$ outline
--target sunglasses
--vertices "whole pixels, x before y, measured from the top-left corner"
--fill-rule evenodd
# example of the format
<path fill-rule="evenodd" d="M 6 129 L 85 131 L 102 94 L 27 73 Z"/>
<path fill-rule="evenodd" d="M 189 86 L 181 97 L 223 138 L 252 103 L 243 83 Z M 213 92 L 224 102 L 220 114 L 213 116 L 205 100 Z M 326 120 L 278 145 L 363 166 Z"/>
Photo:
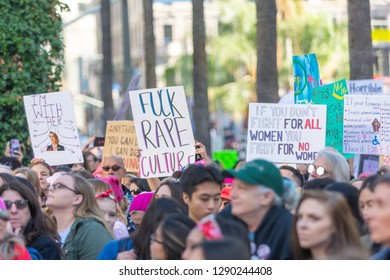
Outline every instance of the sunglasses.
<path fill-rule="evenodd" d="M 81 194 L 75 190 L 60 183 L 56 183 L 50 186 L 53 190 L 54 191 L 58 189 L 67 189 L 75 193 L 76 194 Z"/>
<path fill-rule="evenodd" d="M 139 194 L 143 191 L 139 188 L 135 189 L 131 189 L 130 192 L 132 192 L 134 194 Z"/>
<path fill-rule="evenodd" d="M 309 173 L 313 173 L 311 172 L 316 171 L 316 174 L 319 176 L 321 176 L 327 173 L 328 174 L 332 174 L 327 171 L 326 171 L 324 167 L 318 166 L 316 167 L 315 165 L 311 164 L 309 166 L 308 164 L 307 170 Z"/>
<path fill-rule="evenodd" d="M 9 210 L 11 209 L 12 205 L 12 204 L 16 204 L 15 205 L 18 210 L 25 209 L 28 205 L 28 200 L 22 199 L 20 200 L 14 201 L 14 202 L 6 200 L 4 202 L 6 206 L 6 209 Z"/>
<path fill-rule="evenodd" d="M 119 169 L 123 169 L 124 168 L 117 165 L 113 165 L 115 166 L 103 166 L 102 169 L 103 171 L 108 172 L 110 169 L 114 171 L 115 172 L 121 170 Z"/>

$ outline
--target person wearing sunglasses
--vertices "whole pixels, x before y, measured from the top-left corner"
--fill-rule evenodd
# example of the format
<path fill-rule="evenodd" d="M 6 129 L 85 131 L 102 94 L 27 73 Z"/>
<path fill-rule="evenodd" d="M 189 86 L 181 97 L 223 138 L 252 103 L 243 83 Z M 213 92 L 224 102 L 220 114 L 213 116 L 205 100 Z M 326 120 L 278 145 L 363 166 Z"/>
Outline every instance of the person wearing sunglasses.
<path fill-rule="evenodd" d="M 0 260 L 31 260 L 31 257 L 26 248 L 22 239 L 12 234 L 7 231 L 7 222 L 8 224 L 10 219 L 9 214 L 6 208 L 4 201 L 0 198 Z"/>
<path fill-rule="evenodd" d="M 321 178 L 327 178 L 335 180 L 337 182 L 341 182 L 348 183 L 350 180 L 350 169 L 347 160 L 337 151 L 333 149 L 328 147 L 318 153 L 318 155 L 313 164 L 308 165 L 309 180 Z"/>
<path fill-rule="evenodd" d="M 14 181 L 10 181 L 0 187 L 0 197 L 3 199 L 10 216 L 10 223 L 14 234 L 23 236 L 27 247 L 30 247 L 36 250 L 39 254 L 38 258 L 42 258 L 45 260 L 54 260 L 61 259 L 61 249 L 59 245 L 59 237 L 56 231 L 54 223 L 44 214 L 39 203 L 38 196 L 34 191 L 24 184 L 16 180 Z"/>
<path fill-rule="evenodd" d="M 57 177 L 53 184 L 49 186 L 49 193 L 46 205 L 53 213 L 57 222 L 57 231 L 61 238 L 62 251 L 66 260 L 94 260 L 107 243 L 113 239 L 110 228 L 106 223 L 98 207 L 93 189 L 85 179 L 77 175 L 71 173 L 67 173 Z"/>

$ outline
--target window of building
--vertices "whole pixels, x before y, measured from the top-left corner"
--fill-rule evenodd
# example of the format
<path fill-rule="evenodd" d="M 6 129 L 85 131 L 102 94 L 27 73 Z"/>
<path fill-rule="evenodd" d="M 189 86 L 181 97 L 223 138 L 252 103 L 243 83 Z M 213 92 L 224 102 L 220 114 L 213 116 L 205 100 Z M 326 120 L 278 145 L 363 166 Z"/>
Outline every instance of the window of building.
<path fill-rule="evenodd" d="M 164 43 L 167 44 L 171 42 L 172 42 L 173 38 L 172 37 L 172 25 L 164 25 Z"/>

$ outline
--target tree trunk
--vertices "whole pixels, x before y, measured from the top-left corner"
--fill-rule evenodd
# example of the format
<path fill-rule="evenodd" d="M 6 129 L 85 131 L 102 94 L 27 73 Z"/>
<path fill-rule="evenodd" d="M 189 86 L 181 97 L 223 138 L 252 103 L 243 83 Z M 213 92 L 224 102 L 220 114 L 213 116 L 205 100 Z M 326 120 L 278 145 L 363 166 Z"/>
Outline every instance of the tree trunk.
<path fill-rule="evenodd" d="M 111 23 L 110 4 L 110 0 L 101 0 L 101 17 L 102 39 L 102 46 L 103 60 L 101 82 L 101 97 L 104 103 L 104 116 L 103 114 L 104 128 L 107 120 L 111 120 L 114 116 L 113 100 L 112 95 L 113 72 L 112 61 L 112 49 L 111 42 L 112 44 L 111 33 Z"/>
<path fill-rule="evenodd" d="M 277 40 L 276 17 L 277 10 L 275 0 L 256 0 L 257 31 L 257 56 L 258 54 L 257 63 L 257 98 L 258 102 L 275 103 L 279 101 L 278 88 L 278 82 L 277 61 L 276 57 L 277 49 Z"/>
<path fill-rule="evenodd" d="M 211 147 L 210 138 L 210 125 L 209 116 L 208 93 L 207 67 L 206 60 L 206 52 L 205 48 L 206 42 L 206 37 L 204 15 L 204 9 L 203 0 L 193 0 L 193 46 L 194 50 L 193 57 L 193 94 L 194 98 L 193 111 L 193 115 L 195 126 L 195 139 L 204 144 L 209 152 Z"/>
<path fill-rule="evenodd" d="M 131 71 L 132 73 L 131 64 L 130 42 L 129 29 L 128 8 L 128 0 L 122 0 L 122 22 L 123 44 L 123 67 L 122 88 L 122 93 L 127 94 L 126 90 L 131 79 Z"/>
<path fill-rule="evenodd" d="M 348 18 L 349 56 L 350 76 L 350 80 L 363 79 L 372 79 L 373 75 L 373 61 L 372 40 L 371 33 L 370 0 L 347 0 L 348 8 Z"/>
<path fill-rule="evenodd" d="M 156 59 L 155 48 L 154 25 L 153 20 L 153 0 L 143 0 L 144 24 L 144 37 L 145 59 L 145 70 L 146 88 L 156 88 L 156 82 L 155 63 Z"/>

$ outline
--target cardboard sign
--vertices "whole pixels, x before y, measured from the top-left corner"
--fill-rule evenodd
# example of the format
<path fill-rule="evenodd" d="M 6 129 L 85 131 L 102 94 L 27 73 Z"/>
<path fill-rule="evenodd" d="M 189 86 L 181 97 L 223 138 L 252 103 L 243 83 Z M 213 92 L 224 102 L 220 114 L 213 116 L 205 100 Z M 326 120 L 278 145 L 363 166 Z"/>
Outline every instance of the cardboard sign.
<path fill-rule="evenodd" d="M 384 84 L 383 80 L 369 79 L 365 79 L 367 80 L 352 80 L 347 82 L 348 90 L 348 94 L 357 95 L 382 95 L 383 93 Z"/>
<path fill-rule="evenodd" d="M 313 103 L 327 105 L 327 116 L 326 139 L 326 147 L 332 147 L 341 153 L 343 152 L 343 126 L 344 104 L 344 97 L 348 92 L 345 78 L 336 82 L 326 85 L 317 88 L 313 90 Z M 348 154 L 343 155 L 348 158 L 352 157 L 354 155 Z"/>
<path fill-rule="evenodd" d="M 312 100 L 312 89 L 319 87 L 321 83 L 318 64 L 317 59 L 315 54 L 304 54 L 306 55 L 294 56 L 293 57 L 294 86 L 295 104 L 310 104 Z"/>
<path fill-rule="evenodd" d="M 222 150 L 220 151 L 216 151 L 212 153 L 212 158 L 215 160 L 219 160 L 222 164 L 224 169 L 227 169 L 234 168 L 239 158 L 239 154 L 237 150 Z"/>
<path fill-rule="evenodd" d="M 72 100 L 70 92 L 54 92 L 56 93 L 39 94 L 24 96 L 24 103 L 34 155 L 37 158 L 42 158 L 50 165 L 60 165 L 78 163 L 82 163 L 83 159 Z"/>
<path fill-rule="evenodd" d="M 126 171 L 131 172 L 139 172 L 139 160 L 137 156 L 137 151 L 138 147 L 134 123 L 133 121 L 108 121 L 107 123 L 105 140 L 103 154 L 103 159 L 110 155 L 116 155 L 122 158 L 125 164 Z"/>
<path fill-rule="evenodd" d="M 325 147 L 326 115 L 326 106 L 322 105 L 296 105 L 278 104 L 256 103 L 249 103 L 247 147 L 247 161 L 262 158 L 277 163 L 310 163 L 314 161 L 318 152 Z"/>
<path fill-rule="evenodd" d="M 344 99 L 344 129 L 343 152 L 349 153 L 379 155 L 386 155 L 390 154 L 390 96 L 355 95 L 347 95 Z"/>
<path fill-rule="evenodd" d="M 139 148 L 141 149 L 140 166 L 140 177 L 145 178 L 171 176 L 174 171 L 179 171 L 185 166 L 195 161 L 195 143 L 184 91 L 182 86 L 159 89 L 149 89 L 133 91 L 129 92 Z"/>

